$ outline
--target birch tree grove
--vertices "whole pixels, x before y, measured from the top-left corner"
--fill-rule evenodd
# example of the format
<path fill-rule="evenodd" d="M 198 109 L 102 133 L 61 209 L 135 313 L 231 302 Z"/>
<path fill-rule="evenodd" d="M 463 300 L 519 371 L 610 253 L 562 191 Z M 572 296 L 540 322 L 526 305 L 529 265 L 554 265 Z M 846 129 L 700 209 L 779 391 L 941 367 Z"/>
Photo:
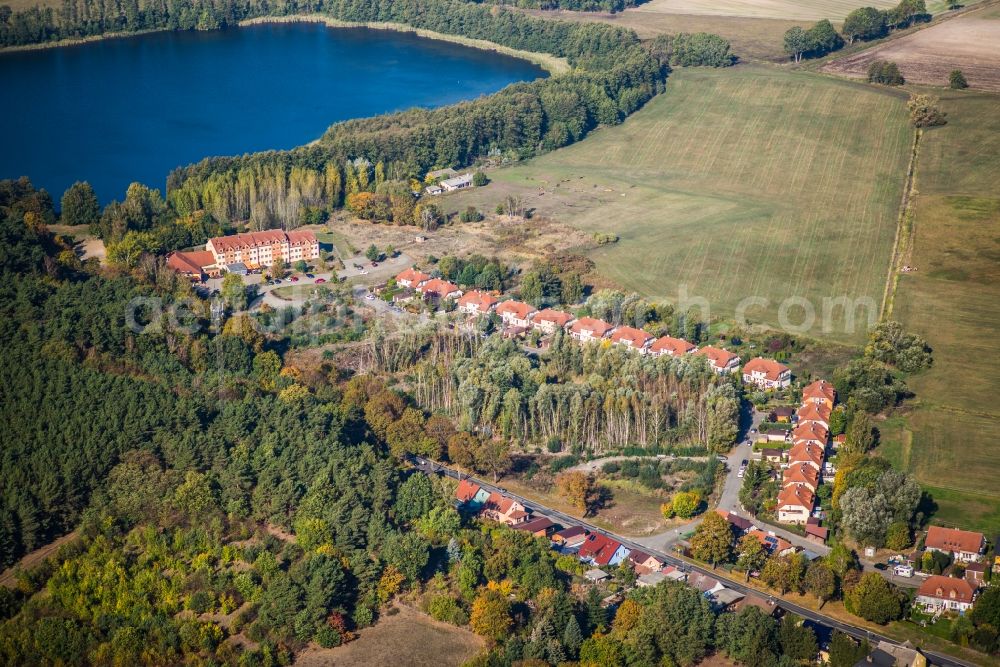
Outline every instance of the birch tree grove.
<path fill-rule="evenodd" d="M 448 414 L 463 429 L 511 440 L 541 444 L 558 440 L 564 448 L 585 450 L 597 454 L 628 446 L 652 447 L 693 446 L 718 450 L 730 446 L 738 416 L 738 393 L 730 381 L 714 375 L 701 357 L 655 359 L 600 345 L 580 345 L 559 333 L 542 361 L 531 359 L 513 342 L 492 338 L 485 341 L 473 335 L 426 330 L 391 338 L 376 334 L 369 339 L 367 370 L 404 376 L 410 392 L 424 409 Z"/>

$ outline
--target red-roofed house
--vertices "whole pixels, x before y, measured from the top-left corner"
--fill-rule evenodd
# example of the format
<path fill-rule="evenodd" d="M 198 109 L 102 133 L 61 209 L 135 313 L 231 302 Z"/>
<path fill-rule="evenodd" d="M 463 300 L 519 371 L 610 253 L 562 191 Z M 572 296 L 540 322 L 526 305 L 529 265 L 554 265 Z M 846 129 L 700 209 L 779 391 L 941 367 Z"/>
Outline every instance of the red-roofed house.
<path fill-rule="evenodd" d="M 775 389 L 787 387 L 791 382 L 791 373 L 788 367 L 774 360 L 757 357 L 747 362 L 742 369 L 743 381 L 763 389 Z"/>
<path fill-rule="evenodd" d="M 462 295 L 458 300 L 457 305 L 459 311 L 472 315 L 482 315 L 487 314 L 496 306 L 498 299 L 487 292 L 476 290 L 472 290 Z"/>
<path fill-rule="evenodd" d="M 416 291 L 425 297 L 433 300 L 456 299 L 461 296 L 462 293 L 458 286 L 448 281 L 436 278 L 433 278 L 422 283 L 416 287 Z"/>
<path fill-rule="evenodd" d="M 571 324 L 569 328 L 570 335 L 575 339 L 581 342 L 586 342 L 604 339 L 614 330 L 614 326 L 598 319 L 587 317 L 581 317 Z"/>
<path fill-rule="evenodd" d="M 754 526 L 752 522 L 734 513 L 728 512 L 725 510 L 717 509 L 716 512 L 730 523 L 738 537 L 743 535 L 752 530 Z"/>
<path fill-rule="evenodd" d="M 830 408 L 833 408 L 836 398 L 836 391 L 832 384 L 824 380 L 817 380 L 803 388 L 802 395 L 803 403 L 823 404 Z"/>
<path fill-rule="evenodd" d="M 822 469 L 825 456 L 824 449 L 814 444 L 806 442 L 802 442 L 794 445 L 789 451 L 788 456 L 789 464 L 804 463 L 814 467 L 818 470 Z"/>
<path fill-rule="evenodd" d="M 598 533 L 591 533 L 581 545 L 578 554 L 581 560 L 587 561 L 596 565 L 607 566 L 619 565 L 629 554 L 629 549 L 617 541 Z"/>
<path fill-rule="evenodd" d="M 782 476 L 782 487 L 801 484 L 815 492 L 819 484 L 819 469 L 808 463 L 802 462 L 794 463 L 784 470 Z"/>
<path fill-rule="evenodd" d="M 481 511 L 482 517 L 490 520 L 504 523 L 508 525 L 515 525 L 526 522 L 530 518 L 530 514 L 526 512 L 526 508 L 520 502 L 496 492 L 491 492 Z"/>
<path fill-rule="evenodd" d="M 514 327 L 520 327 L 526 329 L 530 328 L 532 315 L 536 312 L 535 308 L 529 304 L 523 302 L 510 300 L 500 303 L 496 308 L 496 312 L 501 318 L 505 326 Z"/>
<path fill-rule="evenodd" d="M 985 538 L 983 533 L 946 528 L 938 526 L 932 526 L 928 529 L 924 547 L 929 550 L 945 552 L 950 554 L 954 560 L 962 562 L 977 562 L 981 560 L 982 554 L 985 549 Z"/>
<path fill-rule="evenodd" d="M 792 440 L 794 444 L 805 442 L 811 443 L 824 448 L 827 444 L 829 435 L 827 430 L 821 425 L 815 422 L 808 422 L 804 424 L 800 424 L 793 429 L 792 434 Z"/>
<path fill-rule="evenodd" d="M 686 354 L 692 353 L 697 349 L 696 346 L 682 339 L 668 336 L 662 336 L 654 341 L 649 348 L 650 353 L 656 356 L 667 355 L 673 357 L 682 356 Z"/>
<path fill-rule="evenodd" d="M 927 578 L 920 586 L 914 603 L 921 606 L 927 611 L 956 611 L 961 614 L 972 608 L 974 600 L 974 591 L 971 585 L 965 580 L 938 575 L 934 575 Z"/>
<path fill-rule="evenodd" d="M 643 330 L 631 327 L 623 326 L 615 329 L 611 336 L 611 340 L 612 344 L 645 353 L 647 347 L 655 338 Z"/>
<path fill-rule="evenodd" d="M 569 548 L 578 546 L 584 542 L 589 534 L 589 531 L 580 526 L 572 526 L 556 532 L 552 536 L 552 543 Z"/>
<path fill-rule="evenodd" d="M 770 554 L 778 556 L 786 555 L 795 551 L 795 547 L 789 542 L 778 536 L 766 533 L 760 529 L 754 528 L 746 533 L 756 538 L 765 548 Z"/>
<path fill-rule="evenodd" d="M 222 273 L 215 261 L 214 255 L 208 251 L 200 251 L 186 252 L 178 251 L 167 254 L 166 262 L 168 267 L 192 280 L 201 281 L 206 277 L 219 277 Z"/>
<path fill-rule="evenodd" d="M 800 408 L 796 413 L 798 425 L 813 423 L 820 425 L 825 429 L 829 431 L 829 421 L 832 410 L 823 404 L 807 403 Z"/>
<path fill-rule="evenodd" d="M 548 334 L 552 334 L 559 329 L 563 329 L 575 320 L 574 316 L 568 313 L 548 308 L 545 308 L 535 313 L 531 319 L 531 326 Z"/>
<path fill-rule="evenodd" d="M 815 500 L 815 495 L 809 488 L 801 484 L 784 487 L 778 494 L 777 510 L 779 522 L 805 524 L 811 513 Z"/>
<path fill-rule="evenodd" d="M 481 506 L 489 499 L 490 493 L 478 485 L 467 480 L 461 480 L 454 495 L 460 504 L 468 504 L 476 506 Z"/>
<path fill-rule="evenodd" d="M 425 282 L 431 279 L 430 275 L 419 271 L 412 267 L 398 274 L 395 278 L 397 285 L 407 288 L 415 289 Z"/>
<path fill-rule="evenodd" d="M 628 561 L 636 573 L 641 575 L 653 572 L 658 572 L 662 570 L 663 564 L 659 559 L 644 552 L 637 550 L 632 550 L 628 556 Z"/>
<path fill-rule="evenodd" d="M 829 529 L 820 525 L 820 520 L 811 516 L 807 521 L 804 529 L 806 533 L 806 540 L 820 544 L 825 544 L 829 534 Z"/>
<path fill-rule="evenodd" d="M 741 360 L 739 356 L 723 349 L 711 346 L 707 346 L 695 351 L 696 355 L 704 356 L 708 358 L 709 364 L 716 373 L 722 374 L 733 373 L 737 371 Z"/>
<path fill-rule="evenodd" d="M 556 531 L 557 526 L 549 519 L 545 517 L 539 517 L 514 526 L 514 529 L 528 532 L 536 537 L 543 537 L 547 538 Z"/>

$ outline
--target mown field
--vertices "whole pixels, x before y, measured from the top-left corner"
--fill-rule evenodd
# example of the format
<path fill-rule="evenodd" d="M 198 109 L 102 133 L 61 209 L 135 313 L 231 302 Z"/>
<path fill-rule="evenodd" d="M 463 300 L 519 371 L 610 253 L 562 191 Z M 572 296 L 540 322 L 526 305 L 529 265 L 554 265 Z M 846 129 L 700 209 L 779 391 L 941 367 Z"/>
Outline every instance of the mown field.
<path fill-rule="evenodd" d="M 940 508 L 938 519 L 1000 533 L 1000 412 L 995 399 L 1000 388 L 1000 144 L 1000 96 L 966 92 L 943 93 L 942 102 L 949 115 L 949 125 L 925 132 L 917 168 L 913 249 L 907 261 L 916 271 L 901 275 L 892 316 L 926 337 L 934 349 L 934 368 L 909 382 L 917 397 L 911 414 L 890 424 L 885 451 L 898 465 L 913 472 L 929 487 Z"/>
<path fill-rule="evenodd" d="M 506 193 L 517 193 L 539 216 L 548 216 L 584 231 L 617 233 L 620 242 L 591 251 L 599 273 L 622 287 L 655 299 L 676 302 L 681 292 L 708 300 L 713 314 L 730 318 L 741 301 L 749 296 L 767 301 L 766 306 L 747 310 L 750 321 L 779 324 L 779 307 L 786 298 L 806 299 L 817 315 L 809 332 L 842 342 L 857 342 L 865 335 L 863 322 L 847 331 L 844 309 L 834 309 L 823 327 L 823 298 L 867 299 L 877 307 L 882 298 L 913 131 L 907 125 L 904 98 L 898 93 L 809 74 L 743 66 L 726 70 L 682 70 L 671 76 L 667 91 L 618 127 L 600 130 L 584 141 L 527 163 L 491 173 L 494 184 L 444 200 L 455 209 L 471 203 L 489 211 Z M 790 324 L 802 323 L 804 310 L 793 307 L 786 312 Z"/>
<path fill-rule="evenodd" d="M 863 5 L 884 9 L 898 4 L 893 0 L 876 0 L 860 3 L 856 0 L 809 0 L 805 2 L 796 2 L 792 0 L 652 0 L 630 11 L 638 13 L 659 13 L 736 16 L 743 17 L 803 20 L 815 21 L 824 18 L 837 21 L 843 19 L 849 12 Z"/>

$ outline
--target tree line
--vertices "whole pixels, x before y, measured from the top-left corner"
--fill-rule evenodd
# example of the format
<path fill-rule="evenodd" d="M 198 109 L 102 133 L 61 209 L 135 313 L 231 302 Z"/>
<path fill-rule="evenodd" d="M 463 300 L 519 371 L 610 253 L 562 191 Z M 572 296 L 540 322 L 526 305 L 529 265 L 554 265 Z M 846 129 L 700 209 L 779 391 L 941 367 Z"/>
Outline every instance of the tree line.
<path fill-rule="evenodd" d="M 830 22 L 825 19 L 818 22 L 808 29 L 796 26 L 784 33 L 784 50 L 797 64 L 803 58 L 812 58 L 821 57 L 843 47 L 845 43 L 853 44 L 856 40 L 867 41 L 882 37 L 895 29 L 905 28 L 916 22 L 929 21 L 931 17 L 926 8 L 925 0 L 901 0 L 897 6 L 886 10 L 869 7 L 856 8 L 846 16 L 839 35 Z"/>

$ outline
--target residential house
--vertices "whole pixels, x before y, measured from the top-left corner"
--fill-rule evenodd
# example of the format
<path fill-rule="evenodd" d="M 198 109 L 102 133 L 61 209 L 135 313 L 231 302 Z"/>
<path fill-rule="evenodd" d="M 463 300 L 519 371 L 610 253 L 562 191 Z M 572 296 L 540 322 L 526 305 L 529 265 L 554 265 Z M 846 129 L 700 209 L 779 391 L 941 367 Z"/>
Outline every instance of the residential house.
<path fill-rule="evenodd" d="M 834 436 L 832 440 L 832 446 L 834 450 L 839 449 L 839 447 L 846 443 L 846 434 L 839 434 Z"/>
<path fill-rule="evenodd" d="M 217 278 L 221 276 L 221 269 L 217 266 L 214 255 L 207 250 L 203 251 L 184 252 L 180 251 L 168 253 L 166 260 L 167 266 L 180 274 L 194 281 L 202 281 L 207 277 Z"/>
<path fill-rule="evenodd" d="M 636 579 L 636 585 L 641 588 L 644 587 L 654 587 L 663 581 L 668 579 L 667 575 L 661 571 L 653 571 L 651 572 L 643 573 Z"/>
<path fill-rule="evenodd" d="M 632 550 L 628 556 L 628 561 L 637 574 L 641 575 L 653 572 L 659 572 L 663 567 L 663 563 L 657 558 L 639 550 Z"/>
<path fill-rule="evenodd" d="M 213 255 L 215 266 L 221 266 L 242 263 L 251 269 L 270 266 L 276 261 L 280 260 L 288 264 L 301 260 L 319 259 L 319 244 L 314 233 L 310 231 L 297 230 L 288 232 L 281 230 L 264 230 L 266 231 L 244 233 L 212 238 L 206 243 L 205 250 Z"/>
<path fill-rule="evenodd" d="M 746 533 L 758 539 L 770 555 L 784 556 L 795 552 L 795 548 L 791 543 L 776 535 L 767 533 L 757 528 L 753 528 Z"/>
<path fill-rule="evenodd" d="M 811 513 L 815 503 L 815 493 L 806 486 L 799 483 L 782 488 L 778 495 L 777 503 L 778 521 L 784 523 L 805 524 Z"/>
<path fill-rule="evenodd" d="M 734 610 L 737 604 L 745 597 L 744 594 L 729 588 L 723 588 L 708 594 L 710 600 L 718 610 L 725 611 L 730 611 Z"/>
<path fill-rule="evenodd" d="M 519 301 L 510 300 L 502 302 L 496 307 L 496 312 L 501 318 L 504 325 L 510 327 L 520 327 L 526 330 L 531 327 L 531 317 L 537 310 L 529 304 Z"/>
<path fill-rule="evenodd" d="M 770 420 L 777 423 L 790 423 L 796 411 L 795 407 L 788 406 L 780 406 L 775 408 L 770 412 L 769 417 Z"/>
<path fill-rule="evenodd" d="M 530 533 L 534 536 L 548 538 L 559 527 L 546 517 L 539 517 L 514 526 L 514 529 Z"/>
<path fill-rule="evenodd" d="M 491 492 L 480 513 L 484 518 L 513 526 L 527 521 L 531 517 L 522 504 L 497 492 Z"/>
<path fill-rule="evenodd" d="M 655 356 L 667 355 L 673 357 L 677 357 L 692 353 L 698 348 L 695 345 L 683 339 L 666 336 L 662 336 L 654 341 L 649 348 L 649 353 Z"/>
<path fill-rule="evenodd" d="M 735 373 L 739 367 L 741 361 L 739 356 L 726 350 L 711 346 L 706 346 L 697 350 L 694 354 L 707 357 L 710 366 L 716 373 L 723 374 Z"/>
<path fill-rule="evenodd" d="M 422 283 L 416 287 L 416 291 L 426 299 L 437 302 L 447 299 L 456 299 L 460 297 L 462 293 L 458 286 L 448 281 L 436 278 L 433 278 Z"/>
<path fill-rule="evenodd" d="M 573 526 L 556 532 L 551 537 L 552 542 L 557 545 L 566 548 L 572 548 L 580 546 L 586 539 L 590 532 L 580 526 Z"/>
<path fill-rule="evenodd" d="M 564 328 L 574 321 L 574 316 L 568 313 L 548 308 L 545 308 L 535 313 L 531 318 L 531 326 L 547 334 L 553 334 L 558 330 Z"/>
<path fill-rule="evenodd" d="M 760 451 L 762 460 L 772 463 L 780 464 L 787 460 L 787 453 L 785 449 L 765 448 Z"/>
<path fill-rule="evenodd" d="M 803 404 L 808 403 L 821 404 L 832 409 L 836 400 L 836 391 L 832 384 L 824 380 L 818 380 L 804 387 L 802 394 Z"/>
<path fill-rule="evenodd" d="M 789 436 L 789 432 L 782 429 L 768 429 L 759 433 L 758 441 L 765 442 L 786 442 Z"/>
<path fill-rule="evenodd" d="M 714 578 L 698 572 L 693 572 L 688 575 L 687 583 L 707 596 L 715 592 L 725 588 L 721 582 Z"/>
<path fill-rule="evenodd" d="M 570 336 L 581 342 L 586 342 L 604 339 L 613 331 L 615 327 L 601 320 L 588 317 L 583 317 L 578 319 L 570 325 L 569 330 Z"/>
<path fill-rule="evenodd" d="M 744 366 L 742 371 L 744 383 L 752 384 L 762 389 L 776 389 L 788 387 L 791 382 L 791 372 L 788 367 L 774 360 L 757 357 L 747 362 Z"/>
<path fill-rule="evenodd" d="M 925 656 L 908 642 L 901 645 L 892 644 L 884 641 L 879 641 L 869 654 L 855 663 L 854 667 L 927 667 L 929 664 Z"/>
<path fill-rule="evenodd" d="M 966 565 L 964 576 L 965 579 L 975 590 L 985 585 L 985 575 L 986 565 L 981 562 L 971 562 Z"/>
<path fill-rule="evenodd" d="M 739 612 L 745 607 L 751 606 L 756 607 L 766 616 L 777 616 L 780 612 L 780 608 L 772 601 L 750 590 L 744 598 L 735 605 L 734 611 Z"/>
<path fill-rule="evenodd" d="M 580 559 L 601 566 L 614 566 L 620 564 L 628 555 L 630 550 L 617 541 L 599 533 L 591 533 L 584 542 L 580 545 L 579 554 Z"/>
<path fill-rule="evenodd" d="M 737 537 L 738 538 L 754 529 L 753 522 L 734 513 L 723 510 L 716 510 L 717 513 L 729 522 Z"/>
<path fill-rule="evenodd" d="M 490 493 L 477 484 L 473 483 L 468 480 L 461 480 L 455 492 L 455 496 L 459 503 L 463 505 L 469 505 L 473 507 L 480 507 L 486 503 L 489 498 Z"/>
<path fill-rule="evenodd" d="M 980 561 L 985 550 L 985 538 L 983 533 L 946 528 L 938 526 L 932 526 L 928 529 L 924 547 L 929 550 L 949 553 L 955 561 L 967 563 Z"/>
<path fill-rule="evenodd" d="M 459 311 L 471 315 L 484 315 L 493 310 L 498 302 L 498 299 L 489 293 L 478 290 L 472 290 L 462 295 L 458 300 L 457 305 Z"/>
<path fill-rule="evenodd" d="M 824 449 L 812 443 L 806 442 L 801 442 L 792 446 L 788 453 L 788 460 L 790 464 L 799 463 L 806 463 L 814 467 L 818 470 L 822 470 L 824 459 Z"/>
<path fill-rule="evenodd" d="M 473 173 L 466 173 L 443 180 L 439 183 L 440 187 L 446 192 L 450 192 L 470 187 L 473 185 Z"/>
<path fill-rule="evenodd" d="M 825 448 L 829 437 L 827 429 L 815 422 L 809 422 L 796 426 L 792 431 L 792 439 L 793 443 L 797 444 L 801 442 L 811 443 L 819 447 Z"/>
<path fill-rule="evenodd" d="M 974 591 L 971 585 L 964 579 L 960 579 L 939 575 L 931 575 L 919 587 L 914 603 L 928 612 L 950 611 L 962 614 L 973 607 L 974 597 Z"/>
<path fill-rule="evenodd" d="M 820 479 L 820 471 L 805 461 L 792 464 L 783 471 L 782 484 L 783 487 L 800 484 L 805 486 L 815 493 L 819 485 Z"/>
<path fill-rule="evenodd" d="M 426 180 L 438 180 L 452 177 L 457 175 L 456 169 L 448 168 L 442 168 L 435 170 L 429 171 L 426 176 Z"/>
<path fill-rule="evenodd" d="M 431 279 L 430 275 L 419 271 L 412 267 L 398 274 L 395 278 L 397 285 L 406 288 L 415 289 L 425 282 Z"/>
<path fill-rule="evenodd" d="M 796 416 L 798 425 L 802 425 L 812 423 L 822 426 L 825 430 L 829 431 L 829 421 L 832 410 L 824 405 L 812 403 L 807 403 L 797 410 Z"/>
<path fill-rule="evenodd" d="M 609 578 L 610 575 L 601 569 L 594 568 L 586 571 L 583 576 L 591 583 L 598 583 Z"/>
<path fill-rule="evenodd" d="M 435 196 L 440 195 L 444 193 L 444 189 L 440 185 L 436 184 L 431 184 L 424 189 L 425 193 L 431 196 Z"/>
<path fill-rule="evenodd" d="M 613 345 L 619 346 L 645 353 L 647 347 L 651 344 L 654 339 L 650 334 L 640 329 L 626 326 L 622 326 L 615 329 L 611 335 L 611 341 Z"/>

